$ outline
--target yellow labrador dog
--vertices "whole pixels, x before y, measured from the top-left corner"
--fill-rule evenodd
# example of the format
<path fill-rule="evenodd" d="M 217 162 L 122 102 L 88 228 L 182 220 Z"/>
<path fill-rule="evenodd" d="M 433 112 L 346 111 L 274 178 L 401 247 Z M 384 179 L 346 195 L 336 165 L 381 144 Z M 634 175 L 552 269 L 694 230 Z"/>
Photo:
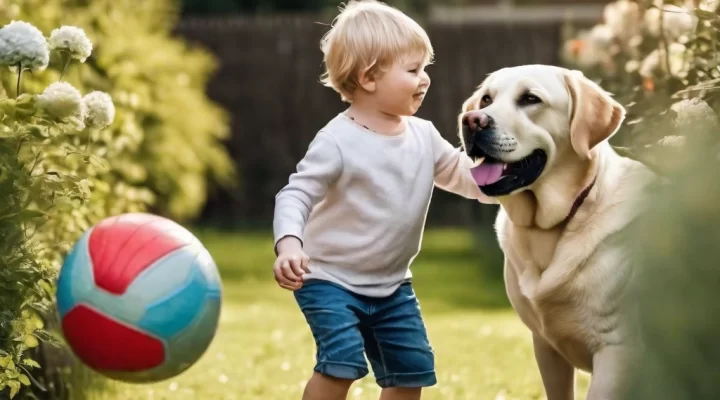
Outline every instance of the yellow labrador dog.
<path fill-rule="evenodd" d="M 624 289 L 632 269 L 620 235 L 638 212 L 638 200 L 654 176 L 644 165 L 617 154 L 606 141 L 617 131 L 625 116 L 625 109 L 600 87 L 579 72 L 546 65 L 527 65 L 502 69 L 490 74 L 465 103 L 459 121 L 464 151 L 476 162 L 471 172 L 482 191 L 497 198 L 501 206 L 496 222 L 497 237 L 505 256 L 505 285 L 511 304 L 532 333 L 535 355 L 548 400 L 574 400 L 576 368 L 592 373 L 587 400 L 618 400 L 635 348 L 629 341 L 634 325 L 619 309 Z"/>

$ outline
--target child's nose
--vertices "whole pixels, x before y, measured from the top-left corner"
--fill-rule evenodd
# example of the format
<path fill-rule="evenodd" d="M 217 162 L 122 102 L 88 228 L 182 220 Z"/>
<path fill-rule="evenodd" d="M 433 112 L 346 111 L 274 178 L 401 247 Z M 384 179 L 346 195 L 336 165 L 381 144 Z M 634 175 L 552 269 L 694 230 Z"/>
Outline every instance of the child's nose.
<path fill-rule="evenodd" d="M 427 72 L 423 72 L 421 76 L 421 85 L 425 86 L 429 86 L 431 82 L 431 80 Z"/>

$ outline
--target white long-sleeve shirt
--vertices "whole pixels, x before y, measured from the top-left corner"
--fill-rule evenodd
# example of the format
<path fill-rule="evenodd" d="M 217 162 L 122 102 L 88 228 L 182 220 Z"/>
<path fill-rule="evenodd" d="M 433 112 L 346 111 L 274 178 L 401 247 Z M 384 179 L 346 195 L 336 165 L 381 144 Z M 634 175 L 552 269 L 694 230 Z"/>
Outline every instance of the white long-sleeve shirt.
<path fill-rule="evenodd" d="M 380 135 L 360 126 L 342 112 L 321 129 L 312 141 L 304 158 L 298 163 L 296 172 L 290 175 L 288 184 L 280 190 L 276 197 L 273 226 L 275 243 L 289 235 L 299 238 L 309 259 L 309 272 L 303 279 L 324 279 L 340 285 L 355 293 L 372 297 L 387 297 L 402 283 L 411 278 L 410 264 L 419 252 L 427 213 L 434 186 L 490 205 L 498 202 L 481 192 L 470 174 L 472 160 L 442 137 L 431 122 L 415 117 L 408 118 L 406 132 L 396 136 Z"/>

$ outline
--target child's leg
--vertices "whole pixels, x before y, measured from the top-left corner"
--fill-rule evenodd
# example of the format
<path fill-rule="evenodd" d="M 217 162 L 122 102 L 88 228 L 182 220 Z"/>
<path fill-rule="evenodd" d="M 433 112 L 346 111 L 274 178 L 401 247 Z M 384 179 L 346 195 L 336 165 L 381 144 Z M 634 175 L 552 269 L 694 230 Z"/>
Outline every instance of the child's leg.
<path fill-rule="evenodd" d="M 388 298 L 376 299 L 372 308 L 373 312 L 363 324 L 362 332 L 365 339 L 367 356 L 371 363 L 378 383 L 383 389 L 380 400 L 415 400 L 420 399 L 422 388 L 436 385 L 436 377 L 434 369 L 434 354 L 429 342 L 424 323 L 421 316 L 419 304 L 411 285 L 407 282 Z"/>
<path fill-rule="evenodd" d="M 317 372 L 315 372 L 306 386 L 303 395 L 302 400 L 346 400 L 349 389 L 353 382 L 353 380 L 344 379 L 331 377 Z"/>
<path fill-rule="evenodd" d="M 421 400 L 421 388 L 384 388 L 381 393 L 380 400 Z"/>
<path fill-rule="evenodd" d="M 317 280 L 305 281 L 302 288 L 293 293 L 311 329 L 317 347 L 315 371 L 305 389 L 303 400 L 344 400 L 352 383 L 369 373 L 365 359 L 363 338 L 359 328 L 360 321 L 357 314 L 365 305 L 351 293 L 340 287 L 328 282 Z"/>

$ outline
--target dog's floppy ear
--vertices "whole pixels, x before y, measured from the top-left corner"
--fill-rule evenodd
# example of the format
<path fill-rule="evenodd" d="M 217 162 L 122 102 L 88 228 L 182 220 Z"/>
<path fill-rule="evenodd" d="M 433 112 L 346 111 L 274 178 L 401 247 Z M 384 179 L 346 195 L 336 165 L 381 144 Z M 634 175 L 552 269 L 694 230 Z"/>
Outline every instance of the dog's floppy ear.
<path fill-rule="evenodd" d="M 625 108 L 615 100 L 597 84 L 584 76 L 581 71 L 569 71 L 564 77 L 570 96 L 571 103 L 570 132 L 570 139 L 572 147 L 579 156 L 584 159 L 591 159 L 591 150 L 599 143 L 609 138 L 616 133 L 625 117 Z"/>

